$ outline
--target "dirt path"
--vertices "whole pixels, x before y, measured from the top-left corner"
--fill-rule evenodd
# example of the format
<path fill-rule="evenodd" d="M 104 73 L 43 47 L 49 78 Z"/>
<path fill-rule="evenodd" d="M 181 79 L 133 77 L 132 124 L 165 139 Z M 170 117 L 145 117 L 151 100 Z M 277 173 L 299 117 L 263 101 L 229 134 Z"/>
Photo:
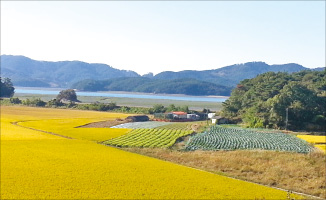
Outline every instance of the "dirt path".
<path fill-rule="evenodd" d="M 17 123 L 31 121 L 36 121 L 34 120 L 27 120 L 25 121 L 21 121 L 11 122 L 11 124 L 24 128 L 30 129 L 32 130 L 41 132 L 57 136 L 62 137 L 68 139 L 76 139 L 71 137 L 70 137 L 62 135 L 61 135 L 51 132 L 41 130 L 29 127 L 23 126 Z"/>
<path fill-rule="evenodd" d="M 110 128 L 110 127 L 125 123 L 130 122 L 130 121 L 122 119 L 118 119 L 114 120 L 102 121 L 89 123 L 81 126 L 75 127 L 78 128 Z"/>

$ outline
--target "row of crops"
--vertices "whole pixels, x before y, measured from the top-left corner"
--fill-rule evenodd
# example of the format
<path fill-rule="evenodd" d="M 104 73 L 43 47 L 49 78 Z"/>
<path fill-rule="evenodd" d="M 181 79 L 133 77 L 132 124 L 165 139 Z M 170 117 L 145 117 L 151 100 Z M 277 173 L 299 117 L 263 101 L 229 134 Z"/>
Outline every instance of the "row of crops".
<path fill-rule="evenodd" d="M 168 129 L 183 130 L 192 130 L 192 125 L 196 124 L 198 125 L 201 123 L 197 122 L 176 122 L 172 123 L 162 126 L 156 128 L 164 129 Z"/>
<path fill-rule="evenodd" d="M 162 122 L 152 121 L 149 121 L 145 122 L 131 122 L 118 125 L 110 127 L 113 128 L 125 128 L 136 129 L 145 128 L 150 129 L 159 127 L 172 124 L 174 123 L 170 122 Z"/>
<path fill-rule="evenodd" d="M 191 128 L 193 124 L 200 124 L 197 122 L 163 122 L 153 121 L 150 121 L 146 122 L 130 122 L 110 127 L 113 128 L 123 128 L 138 129 L 142 128 L 153 129 L 167 129 L 186 130 L 192 130 L 192 128 Z"/>
<path fill-rule="evenodd" d="M 165 129 L 135 129 L 133 130 L 127 134 L 110 140 L 104 142 L 104 144 L 116 146 L 121 147 L 169 147 L 173 145 L 179 137 L 182 137 L 188 135 L 192 133 L 192 131 L 188 130 Z"/>
<path fill-rule="evenodd" d="M 260 130 L 256 131 L 254 129 L 232 128 L 227 128 L 219 126 L 214 126 L 205 132 L 191 137 L 186 146 L 186 150 L 225 150 L 248 149 L 259 149 L 279 151 L 288 151 L 293 152 L 306 153 L 310 152 L 314 150 L 314 148 L 306 142 L 294 136 L 286 134 L 279 132 L 264 130 Z"/>

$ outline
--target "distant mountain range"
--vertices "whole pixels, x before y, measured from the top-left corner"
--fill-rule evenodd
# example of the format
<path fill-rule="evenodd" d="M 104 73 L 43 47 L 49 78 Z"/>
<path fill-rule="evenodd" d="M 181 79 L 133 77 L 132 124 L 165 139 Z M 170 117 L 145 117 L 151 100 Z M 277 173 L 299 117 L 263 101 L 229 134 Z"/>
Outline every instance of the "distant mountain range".
<path fill-rule="evenodd" d="M 228 94 L 233 86 L 234 88 L 241 80 L 255 77 L 260 74 L 270 71 L 277 72 L 296 72 L 304 70 L 322 70 L 326 68 L 320 68 L 310 69 L 294 63 L 279 65 L 269 65 L 263 62 L 250 62 L 242 64 L 237 64 L 224 67 L 217 69 L 197 71 L 198 70 L 188 70 L 177 72 L 167 71 L 154 75 L 150 73 L 142 76 L 133 71 L 119 70 L 105 64 L 99 64 L 87 63 L 79 61 L 61 61 L 57 62 L 37 61 L 23 56 L 1 55 L 1 77 L 6 77 L 11 78 L 14 86 L 37 87 L 59 87 L 68 88 L 73 86 L 85 90 L 90 87 L 85 83 L 92 84 L 103 84 L 96 89 L 131 91 L 135 91 L 165 93 L 173 93 L 183 91 L 183 95 L 190 92 L 184 92 L 194 90 L 199 91 L 201 86 L 204 95 L 217 95 Z M 171 90 L 165 90 L 162 86 L 165 86 Z M 110 79 L 115 79 L 116 83 L 114 84 Z M 218 90 L 211 89 L 218 86 Z M 135 77 L 126 79 L 122 77 Z M 102 86 L 105 82 L 109 85 Z M 227 89 L 229 92 L 225 92 Z"/>
<path fill-rule="evenodd" d="M 269 65 L 263 62 L 248 62 L 243 64 L 237 64 L 224 67 L 213 70 L 202 70 L 204 71 L 187 70 L 178 72 L 174 72 L 168 71 L 157 74 L 154 78 L 159 79 L 167 79 L 188 78 L 192 78 L 200 80 L 204 80 L 210 82 L 227 86 L 236 86 L 241 80 L 253 78 L 260 74 L 271 71 L 274 72 L 286 72 L 291 73 L 300 71 L 305 70 L 311 70 L 302 66 L 298 64 L 293 63 L 280 65 Z M 316 68 L 312 70 L 320 70 L 325 68 Z"/>
<path fill-rule="evenodd" d="M 149 78 L 145 77 L 125 77 L 123 78 L 119 78 L 104 80 L 86 80 L 78 82 L 72 85 L 72 88 L 85 91 L 126 91 L 133 92 L 156 93 L 175 94 L 198 95 L 216 95 L 229 96 L 232 88 L 227 86 L 214 84 L 214 83 L 197 80 L 188 78 L 180 79 L 166 80 Z"/>
<path fill-rule="evenodd" d="M 82 80 L 89 79 L 94 79 L 98 80 L 105 79 L 121 77 L 139 77 L 140 75 L 133 71 L 129 71 L 116 69 L 108 65 L 104 64 L 92 64 L 79 61 L 61 61 L 57 62 L 39 61 L 33 60 L 29 58 L 23 56 L 1 55 L 1 76 L 11 78 L 15 86 L 40 87 L 70 87 L 74 83 Z"/>

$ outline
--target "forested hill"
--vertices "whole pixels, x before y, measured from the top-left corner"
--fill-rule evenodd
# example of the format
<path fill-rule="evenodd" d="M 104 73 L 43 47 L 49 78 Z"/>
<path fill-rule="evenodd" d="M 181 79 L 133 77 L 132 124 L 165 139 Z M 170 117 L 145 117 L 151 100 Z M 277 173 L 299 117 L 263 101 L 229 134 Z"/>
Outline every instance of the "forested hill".
<path fill-rule="evenodd" d="M 141 76 L 134 71 L 130 71 L 115 69 L 108 65 L 104 64 L 95 64 L 87 63 L 79 61 L 61 61 L 57 62 L 37 61 L 23 56 L 1 55 L 1 76 L 10 78 L 15 86 L 36 87 L 69 87 L 75 82 L 87 79 L 94 79 L 98 80 L 105 79 L 121 77 L 136 77 Z"/>
<path fill-rule="evenodd" d="M 297 64 L 293 63 L 280 65 L 269 65 L 263 62 L 246 62 L 248 63 L 238 64 L 232 65 L 212 70 L 208 70 L 200 71 L 190 70 L 175 72 L 168 71 L 157 74 L 154 78 L 159 79 L 166 79 L 189 78 L 193 78 L 210 82 L 223 85 L 231 86 L 235 87 L 237 83 L 238 83 L 242 80 L 246 79 L 253 78 L 260 74 L 271 71 L 272 72 L 287 72 L 291 73 L 309 69 Z M 316 70 L 321 70 L 321 68 L 317 68 Z"/>
<path fill-rule="evenodd" d="M 240 119 L 251 127 L 259 127 L 286 128 L 296 130 L 312 130 L 325 131 L 326 121 L 326 72 L 324 67 L 324 71 L 303 71 L 291 74 L 287 73 L 280 73 L 268 72 L 260 75 L 252 79 L 248 79 L 241 81 L 233 91 L 230 98 L 224 103 L 222 112 L 224 116 L 235 119 Z M 288 113 L 288 123 L 286 123 L 286 113 Z"/>
<path fill-rule="evenodd" d="M 79 90 L 88 91 L 128 91 L 133 92 L 156 93 L 175 94 L 198 95 L 216 95 L 229 96 L 231 91 L 230 87 L 223 86 L 212 83 L 201 81 L 194 79 L 184 79 L 164 80 L 160 80 L 152 79 L 144 77 L 130 77 L 126 78 L 120 78 L 105 80 L 86 80 L 75 83 L 72 87 Z"/>
<path fill-rule="evenodd" d="M 61 87 L 66 88 L 71 87 L 72 84 L 87 79 L 100 80 L 104 80 L 121 77 L 140 77 L 140 75 L 133 71 L 119 70 L 105 64 L 94 64 L 77 61 L 68 61 L 50 62 L 33 60 L 23 56 L 1 55 L 1 76 L 4 77 L 10 78 L 15 86 L 36 87 Z M 249 78 L 253 78 L 258 75 L 269 71 L 278 72 L 287 72 L 291 73 L 307 69 L 309 69 L 297 64 L 269 65 L 263 62 L 247 62 L 249 63 L 237 64 L 228 66 L 217 69 L 197 71 L 195 70 L 189 70 L 177 72 L 171 72 L 167 71 L 154 75 L 150 73 L 143 76 L 145 77 L 160 80 L 187 79 L 194 79 L 202 81 L 214 83 L 218 85 L 223 85 L 229 87 L 235 87 L 239 81 Z M 316 68 L 316 70 L 321 70 L 321 68 Z"/>

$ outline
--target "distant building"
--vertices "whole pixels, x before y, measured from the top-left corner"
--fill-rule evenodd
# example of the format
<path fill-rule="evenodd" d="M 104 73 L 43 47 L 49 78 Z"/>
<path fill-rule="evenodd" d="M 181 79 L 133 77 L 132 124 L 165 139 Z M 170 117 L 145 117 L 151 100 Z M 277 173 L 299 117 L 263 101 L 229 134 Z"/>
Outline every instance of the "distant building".
<path fill-rule="evenodd" d="M 200 116 L 199 118 L 199 115 L 193 114 L 187 114 L 187 119 L 194 120 L 199 120 Z"/>
<path fill-rule="evenodd" d="M 220 116 L 215 116 L 213 117 L 212 118 L 212 123 L 215 124 L 224 124 L 228 123 L 228 119 L 224 117 Z"/>
<path fill-rule="evenodd" d="M 139 115 L 135 116 L 129 116 L 125 119 L 133 121 L 134 122 L 138 122 L 149 121 L 149 117 L 146 115 Z"/>
<path fill-rule="evenodd" d="M 217 114 L 215 113 L 208 113 L 208 118 L 211 119 Z"/>
<path fill-rule="evenodd" d="M 178 122 L 193 121 L 202 119 L 200 115 L 198 114 L 187 114 L 186 112 L 178 111 L 174 111 L 176 112 L 160 113 L 154 113 L 154 120 L 157 121 L 171 121 Z"/>
<path fill-rule="evenodd" d="M 187 113 L 186 112 L 182 112 L 178 111 L 179 112 L 172 112 L 174 120 L 175 119 L 187 119 Z"/>

